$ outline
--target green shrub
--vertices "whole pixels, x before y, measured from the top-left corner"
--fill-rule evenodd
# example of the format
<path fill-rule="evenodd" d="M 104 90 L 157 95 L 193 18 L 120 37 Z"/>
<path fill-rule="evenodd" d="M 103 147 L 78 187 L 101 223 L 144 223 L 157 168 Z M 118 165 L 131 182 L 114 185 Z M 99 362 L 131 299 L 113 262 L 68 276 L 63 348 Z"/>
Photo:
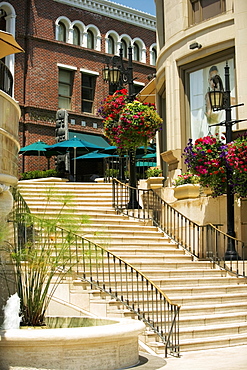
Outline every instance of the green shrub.
<path fill-rule="evenodd" d="M 42 171 L 42 170 L 29 171 L 21 174 L 21 176 L 20 180 L 26 180 L 38 178 L 56 177 L 59 176 L 59 172 L 53 169 L 49 169 L 51 170 Z"/>
<path fill-rule="evenodd" d="M 147 178 L 152 177 L 158 177 L 162 175 L 162 170 L 157 167 L 151 167 L 147 169 L 145 173 Z"/>
<path fill-rule="evenodd" d="M 117 169 L 106 169 L 105 172 L 105 177 L 117 177 L 119 173 L 119 170 Z"/>

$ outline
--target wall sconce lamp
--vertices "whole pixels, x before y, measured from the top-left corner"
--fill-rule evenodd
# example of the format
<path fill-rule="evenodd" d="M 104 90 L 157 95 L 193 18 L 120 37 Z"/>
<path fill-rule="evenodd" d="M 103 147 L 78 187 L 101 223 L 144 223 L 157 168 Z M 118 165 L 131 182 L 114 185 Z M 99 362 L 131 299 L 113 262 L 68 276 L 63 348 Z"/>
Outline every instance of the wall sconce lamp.
<path fill-rule="evenodd" d="M 194 43 L 190 44 L 189 48 L 190 46 L 190 49 L 194 50 L 192 49 L 198 49 L 202 48 L 202 45 L 196 42 L 195 41 Z"/>

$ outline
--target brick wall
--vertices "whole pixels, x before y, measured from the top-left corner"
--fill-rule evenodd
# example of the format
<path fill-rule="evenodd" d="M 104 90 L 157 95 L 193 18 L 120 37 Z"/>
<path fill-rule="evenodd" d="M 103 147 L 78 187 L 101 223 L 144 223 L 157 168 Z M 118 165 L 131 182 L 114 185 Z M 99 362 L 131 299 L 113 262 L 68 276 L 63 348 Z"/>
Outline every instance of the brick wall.
<path fill-rule="evenodd" d="M 101 101 L 108 95 L 108 84 L 104 83 L 101 72 L 105 64 L 105 35 L 110 30 L 116 31 L 119 35 L 127 34 L 133 39 L 137 37 L 144 41 L 147 52 L 147 63 L 133 62 L 134 77 L 141 82 L 148 83 L 147 76 L 156 70 L 150 63 L 149 48 L 156 40 L 155 32 L 150 30 L 84 10 L 49 0 L 32 0 L 28 2 L 24 0 L 9 0 L 15 9 L 17 15 L 16 22 L 16 40 L 24 48 L 25 53 L 16 54 L 15 77 L 15 98 L 19 102 L 22 112 L 20 123 L 20 142 L 22 147 L 40 139 L 50 144 L 55 143 L 55 117 L 58 106 L 58 63 L 75 67 L 72 100 L 72 108 L 69 112 L 69 119 L 74 118 L 75 125 L 69 124 L 69 130 L 76 132 L 94 133 L 103 134 L 101 120 L 96 113 Z M 73 45 L 55 40 L 55 20 L 61 16 L 66 16 L 71 22 L 78 20 L 87 25 L 91 24 L 97 27 L 101 33 L 101 51 L 91 50 L 84 47 Z M 81 111 L 81 68 L 98 72 L 94 105 L 95 109 L 94 114 L 86 114 Z M 41 161 L 42 169 L 46 168 L 46 163 L 41 158 L 25 158 L 25 171 L 36 169 Z M 23 172 L 23 159 L 20 159 L 20 172 Z M 81 126 L 82 119 L 88 123 L 86 127 Z M 93 128 L 93 123 L 98 123 L 98 129 Z"/>

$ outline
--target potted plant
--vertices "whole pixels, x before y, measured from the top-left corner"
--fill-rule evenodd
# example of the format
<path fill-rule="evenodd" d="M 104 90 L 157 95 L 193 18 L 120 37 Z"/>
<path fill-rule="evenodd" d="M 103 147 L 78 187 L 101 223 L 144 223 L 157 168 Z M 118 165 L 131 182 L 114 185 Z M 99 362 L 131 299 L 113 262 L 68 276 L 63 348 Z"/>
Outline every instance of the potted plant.
<path fill-rule="evenodd" d="M 153 189 L 154 189 L 162 187 L 164 178 L 162 175 L 162 171 L 160 168 L 156 167 L 149 167 L 146 171 L 145 173 L 147 178 L 147 187 Z"/>
<path fill-rule="evenodd" d="M 199 197 L 200 191 L 200 186 L 199 181 L 200 183 L 200 177 L 189 172 L 188 172 L 178 175 L 178 177 L 173 181 L 174 189 L 174 196 L 178 199 L 195 198 Z"/>

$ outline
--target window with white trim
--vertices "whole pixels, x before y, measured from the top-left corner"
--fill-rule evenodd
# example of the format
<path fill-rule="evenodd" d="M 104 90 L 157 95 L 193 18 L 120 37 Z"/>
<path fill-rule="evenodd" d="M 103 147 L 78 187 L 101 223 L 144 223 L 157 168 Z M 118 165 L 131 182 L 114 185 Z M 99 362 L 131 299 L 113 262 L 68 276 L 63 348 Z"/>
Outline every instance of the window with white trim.
<path fill-rule="evenodd" d="M 140 61 L 140 50 L 139 45 L 135 42 L 133 45 L 133 60 L 138 61 Z"/>
<path fill-rule="evenodd" d="M 73 29 L 73 44 L 79 46 L 80 44 L 80 31 L 78 27 L 76 26 L 74 26 Z"/>
<path fill-rule="evenodd" d="M 115 43 L 113 38 L 110 34 L 108 37 L 108 53 L 111 54 L 115 54 Z"/>
<path fill-rule="evenodd" d="M 93 31 L 89 30 L 87 32 L 87 48 L 91 49 L 95 49 L 95 39 Z"/>
<path fill-rule="evenodd" d="M 59 21 L 58 26 L 58 41 L 66 42 L 66 28 L 65 24 L 61 21 Z"/>
<path fill-rule="evenodd" d="M 81 85 L 82 107 L 81 106 L 82 112 L 93 113 L 94 103 L 95 91 L 96 83 L 96 79 L 98 75 L 98 72 L 90 71 L 83 69 L 81 69 L 81 77 L 82 81 Z"/>
<path fill-rule="evenodd" d="M 71 102 L 72 92 L 73 80 L 74 72 L 70 70 L 59 68 L 59 76 L 58 97 L 58 103 L 59 109 L 62 108 L 66 109 L 71 110 Z"/>
<path fill-rule="evenodd" d="M 201 22 L 205 20 L 216 16 L 224 12 L 225 12 L 225 0 L 190 0 L 190 25 L 196 24 Z"/>

